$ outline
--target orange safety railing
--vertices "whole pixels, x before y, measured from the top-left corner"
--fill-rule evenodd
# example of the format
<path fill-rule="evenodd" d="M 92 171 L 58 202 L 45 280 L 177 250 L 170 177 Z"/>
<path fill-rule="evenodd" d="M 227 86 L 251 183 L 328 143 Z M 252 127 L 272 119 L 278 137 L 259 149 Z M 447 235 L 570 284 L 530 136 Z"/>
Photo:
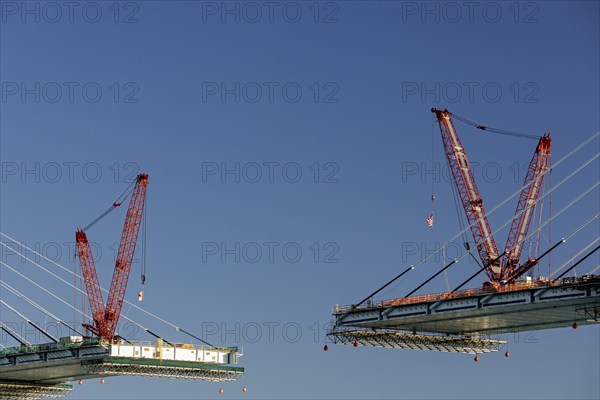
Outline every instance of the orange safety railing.
<path fill-rule="evenodd" d="M 408 297 L 381 301 L 380 305 L 383 307 L 421 303 L 426 302 L 468 297 L 484 294 L 500 293 L 551 285 L 549 281 L 528 282 L 523 282 L 497 287 L 490 285 L 489 286 L 476 289 L 468 289 L 452 292 L 445 292 Z"/>
<path fill-rule="evenodd" d="M 520 282 L 498 287 L 491 285 L 475 289 L 467 289 L 451 292 L 444 292 L 414 296 L 402 298 L 383 300 L 379 303 L 374 303 L 355 308 L 354 306 L 336 306 L 334 313 L 342 313 L 351 311 L 354 309 L 367 309 L 381 307 L 386 307 L 422 303 L 427 302 L 470 297 L 485 294 L 489 294 L 507 292 L 546 286 L 553 286 L 559 283 L 543 279 L 539 280 L 530 282 Z"/>
<path fill-rule="evenodd" d="M 541 287 L 550 287 L 559 286 L 565 284 L 571 284 L 579 282 L 584 283 L 591 279 L 600 279 L 599 275 L 586 275 L 577 278 L 573 277 L 564 278 L 561 280 L 552 280 L 541 277 L 534 281 L 512 283 L 507 285 L 496 287 L 490 284 L 481 288 L 471 289 L 467 289 L 451 292 L 444 292 L 393 299 L 383 300 L 377 304 L 376 302 L 364 304 L 358 307 L 353 305 L 345 306 L 336 306 L 333 311 L 334 314 L 341 314 L 358 310 L 366 310 L 376 308 L 413 304 L 459 298 L 466 298 L 479 295 L 501 293 Z"/>

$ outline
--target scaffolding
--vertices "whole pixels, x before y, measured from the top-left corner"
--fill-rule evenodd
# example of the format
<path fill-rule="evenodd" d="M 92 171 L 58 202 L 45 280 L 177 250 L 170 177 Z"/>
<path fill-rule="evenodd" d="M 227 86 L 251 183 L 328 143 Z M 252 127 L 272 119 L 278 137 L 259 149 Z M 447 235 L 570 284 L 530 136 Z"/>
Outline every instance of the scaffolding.
<path fill-rule="evenodd" d="M 0 399 L 7 400 L 37 400 L 43 398 L 64 398 L 73 389 L 72 385 L 65 384 L 57 385 L 46 385 L 30 383 L 0 382 Z"/>
<path fill-rule="evenodd" d="M 422 350 L 431 350 L 445 352 L 475 354 L 498 352 L 503 344 L 507 341 L 492 339 L 485 337 L 472 337 L 456 335 L 436 335 L 388 330 L 379 330 L 375 331 L 356 329 L 340 329 L 331 331 L 328 335 L 333 343 L 358 346 L 358 345 L 376 347 Z"/>
<path fill-rule="evenodd" d="M 231 381 L 237 380 L 243 373 L 244 369 L 240 367 L 205 365 L 200 366 L 184 365 L 168 365 L 164 360 L 161 364 L 149 363 L 145 363 L 139 359 L 134 362 L 112 359 L 112 360 L 99 363 L 88 363 L 83 365 L 84 370 L 90 375 L 103 376 L 138 376 L 162 378 L 201 380 L 216 382 Z"/>
<path fill-rule="evenodd" d="M 576 312 L 584 318 L 587 322 L 596 323 L 600 323 L 600 299 L 596 304 L 591 306 L 587 306 L 577 309 Z"/>

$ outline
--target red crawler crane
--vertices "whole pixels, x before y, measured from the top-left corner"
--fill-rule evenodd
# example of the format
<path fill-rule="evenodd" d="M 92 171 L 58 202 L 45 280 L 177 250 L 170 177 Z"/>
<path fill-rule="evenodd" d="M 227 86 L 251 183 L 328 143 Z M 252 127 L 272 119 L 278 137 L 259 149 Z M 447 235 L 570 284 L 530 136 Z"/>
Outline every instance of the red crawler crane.
<path fill-rule="evenodd" d="M 85 232 L 81 229 L 76 232 L 76 244 L 93 320 L 93 326 L 86 324 L 84 326 L 98 336 L 110 340 L 114 338 L 124 299 L 138 237 L 143 217 L 148 179 L 148 174 L 139 174 L 136 179 L 135 186 L 131 195 L 131 200 L 128 208 L 110 288 L 106 305 L 104 302 L 90 245 Z M 117 207 L 121 203 L 114 203 L 112 207 Z"/>
<path fill-rule="evenodd" d="M 521 276 L 537 263 L 536 260 L 528 260 L 523 264 L 519 266 L 520 259 L 523 251 L 523 240 L 526 236 L 534 213 L 536 202 L 539 197 L 544 176 L 542 173 L 546 170 L 551 147 L 551 140 L 548 133 L 540 138 L 527 172 L 523 188 L 520 195 L 515 216 L 512 221 L 504 253 L 500 257 L 486 214 L 483 201 L 480 195 L 463 146 L 454 127 L 451 117 L 451 113 L 447 110 L 431 109 L 436 115 L 440 128 L 445 152 L 452 175 L 478 251 L 486 273 L 493 284 L 498 285 L 502 282 L 509 282 Z M 475 125 L 479 129 L 488 130 L 485 126 Z"/>

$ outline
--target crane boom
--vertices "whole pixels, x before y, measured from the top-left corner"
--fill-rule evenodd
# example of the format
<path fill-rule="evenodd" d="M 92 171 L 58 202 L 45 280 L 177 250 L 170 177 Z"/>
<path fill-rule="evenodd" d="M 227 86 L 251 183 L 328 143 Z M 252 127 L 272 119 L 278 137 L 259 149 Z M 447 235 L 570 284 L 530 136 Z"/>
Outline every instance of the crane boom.
<path fill-rule="evenodd" d="M 105 307 L 96 269 L 90 245 L 87 238 L 86 233 L 82 230 L 78 230 L 76 233 L 76 237 L 77 253 L 79 258 L 87 294 L 95 328 L 96 327 L 100 326 L 103 320 L 103 316 Z"/>
<path fill-rule="evenodd" d="M 106 305 L 104 303 L 98 279 L 97 272 L 87 237 L 83 230 L 77 230 L 76 235 L 76 241 L 80 262 L 82 269 L 87 293 L 94 320 L 94 326 L 90 328 L 101 337 L 111 340 L 115 334 L 123 303 L 138 237 L 144 212 L 148 174 L 138 174 L 125 220 L 114 271 Z"/>
<path fill-rule="evenodd" d="M 492 283 L 497 284 L 509 283 L 525 273 L 537 263 L 537 259 L 531 259 L 520 265 L 519 264 L 523 249 L 523 242 L 527 235 L 541 191 L 545 171 L 547 170 L 551 147 L 551 139 L 548 133 L 540 137 L 527 171 L 513 220 L 512 220 L 505 249 L 500 260 L 491 228 L 464 149 L 452 122 L 451 113 L 447 110 L 440 110 L 432 108 L 431 112 L 435 113 L 440 127 L 445 152 L 461 202 L 466 214 L 474 240 L 486 273 Z M 458 119 L 483 130 L 492 130 L 491 128 L 476 124 L 457 116 Z M 529 137 L 533 136 L 513 132 L 512 134 Z M 508 133 L 508 131 L 494 130 L 499 133 Z"/>
<path fill-rule="evenodd" d="M 483 265 L 487 267 L 485 272 L 493 283 L 500 280 L 502 271 L 497 248 L 484 207 L 483 203 L 476 184 L 463 146 L 454 127 L 449 110 L 431 109 L 436 115 L 440 128 L 445 152 L 461 202 L 471 229 L 472 234 Z"/>
<path fill-rule="evenodd" d="M 111 285 L 106 306 L 105 318 L 107 325 L 107 331 L 114 333 L 117 325 L 125 295 L 138 237 L 142 221 L 146 197 L 146 189 L 148 181 L 148 174 L 139 174 L 137 180 L 128 209 L 121 238 L 116 262 Z"/>
<path fill-rule="evenodd" d="M 535 210 L 535 205 L 539 197 L 544 177 L 542 174 L 548 167 L 548 159 L 550 155 L 551 145 L 551 139 L 548 133 L 540 138 L 528 168 L 525 178 L 523 188 L 520 195 L 513 221 L 512 221 L 506 245 L 506 252 L 502 259 L 503 275 L 503 279 L 509 278 L 514 279 L 519 276 L 514 276 L 515 270 L 520 260 L 523 249 L 523 240 L 526 236 Z"/>

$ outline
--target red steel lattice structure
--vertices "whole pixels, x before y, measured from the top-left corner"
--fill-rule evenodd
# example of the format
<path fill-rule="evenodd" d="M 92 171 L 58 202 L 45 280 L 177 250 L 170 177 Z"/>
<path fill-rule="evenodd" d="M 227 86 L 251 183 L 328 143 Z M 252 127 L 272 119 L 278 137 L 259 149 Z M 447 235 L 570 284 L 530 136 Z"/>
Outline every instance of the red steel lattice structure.
<path fill-rule="evenodd" d="M 135 187 L 132 192 L 131 199 L 127 212 L 109 292 L 106 304 L 104 302 L 90 245 L 86 233 L 82 230 L 76 231 L 76 244 L 93 320 L 94 326 L 85 326 L 102 338 L 110 339 L 114 338 L 124 299 L 131 269 L 135 250 L 143 218 L 148 180 L 148 174 L 139 174 L 136 179 Z"/>
<path fill-rule="evenodd" d="M 550 135 L 546 134 L 540 138 L 527 172 L 523 188 L 520 194 L 515 216 L 512 221 L 504 254 L 500 257 L 484 207 L 484 203 L 480 195 L 465 151 L 452 122 L 451 113 L 447 110 L 431 109 L 436 115 L 439 124 L 446 157 L 464 210 L 481 260 L 486 269 L 485 271 L 492 283 L 513 280 L 519 277 L 535 264 L 535 260 L 528 260 L 524 265 L 517 267 L 523 251 L 523 241 L 527 234 L 541 190 L 544 176 L 542 174 L 547 168 L 551 145 Z"/>
<path fill-rule="evenodd" d="M 506 245 L 506 252 L 502 259 L 503 273 L 503 279 L 508 280 L 515 279 L 527 271 L 523 269 L 530 261 L 521 267 L 517 268 L 523 249 L 523 240 L 526 236 L 535 210 L 535 204 L 540 194 L 544 177 L 540 176 L 548 167 L 548 160 L 551 148 L 551 139 L 548 133 L 540 138 L 537 146 L 529 166 L 524 182 L 524 186 L 521 192 L 515 213 L 515 217 L 511 224 Z"/>

